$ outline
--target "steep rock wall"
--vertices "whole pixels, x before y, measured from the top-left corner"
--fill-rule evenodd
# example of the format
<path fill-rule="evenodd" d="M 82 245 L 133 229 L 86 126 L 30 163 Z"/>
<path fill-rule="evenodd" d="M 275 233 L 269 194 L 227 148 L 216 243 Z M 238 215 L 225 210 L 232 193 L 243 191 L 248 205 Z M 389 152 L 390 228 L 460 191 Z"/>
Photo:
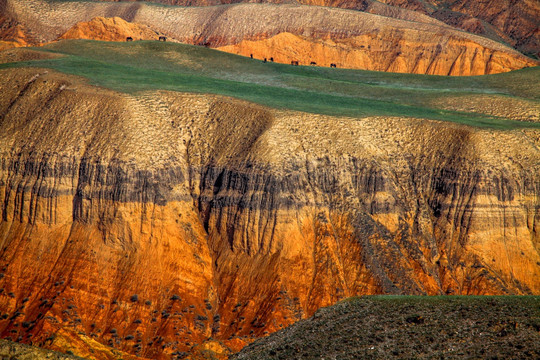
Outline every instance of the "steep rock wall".
<path fill-rule="evenodd" d="M 479 130 L 453 124 L 406 118 L 376 118 L 354 119 L 272 110 L 237 100 L 215 96 L 159 92 L 130 96 L 88 86 L 78 79 L 36 69 L 2 70 L 3 90 L 0 100 L 0 202 L 1 206 L 0 245 L 0 332 L 2 337 L 103 359 L 115 359 L 113 349 L 151 359 L 211 348 L 226 356 L 226 347 L 237 350 L 250 340 L 281 328 L 347 296 L 369 294 L 540 294 L 539 130 L 503 131 Z"/>
<path fill-rule="evenodd" d="M 332 63 L 341 68 L 352 68 L 388 72 L 464 76 L 489 74 L 504 72 L 509 68 L 525 66 L 526 62 L 515 62 L 500 52 L 488 50 L 474 43 L 452 38 L 443 40 L 443 46 L 434 36 L 418 37 L 419 34 L 404 34 L 392 30 L 340 39 L 312 39 L 287 33 L 281 33 L 268 39 L 255 41 L 245 40 L 237 44 L 218 47 L 218 50 L 256 58 L 283 63 L 297 61 L 302 65 L 330 66 Z"/>

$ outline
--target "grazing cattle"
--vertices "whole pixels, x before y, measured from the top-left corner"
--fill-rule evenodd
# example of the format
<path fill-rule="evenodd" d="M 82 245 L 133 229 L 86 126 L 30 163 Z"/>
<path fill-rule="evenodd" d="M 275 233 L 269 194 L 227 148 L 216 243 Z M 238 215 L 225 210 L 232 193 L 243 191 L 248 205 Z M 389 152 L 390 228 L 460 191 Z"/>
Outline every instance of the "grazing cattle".
<path fill-rule="evenodd" d="M 291 65 L 298 66 L 299 64 L 299 62 L 297 61 L 293 61 L 295 60 L 291 61 Z"/>
<path fill-rule="evenodd" d="M 166 41 L 166 37 L 164 36 L 159 36 L 159 41 L 161 41 L 165 42 Z"/>
<path fill-rule="evenodd" d="M 274 62 L 274 58 L 272 57 L 270 57 L 270 61 L 273 62 Z"/>
<path fill-rule="evenodd" d="M 250 54 L 250 58 L 253 59 L 253 54 Z"/>
<path fill-rule="evenodd" d="M 128 37 L 127 36 L 126 41 L 133 41 L 133 38 L 132 37 Z"/>
<path fill-rule="evenodd" d="M 316 65 L 316 62 L 312 61 L 311 60 L 310 65 Z"/>
<path fill-rule="evenodd" d="M 337 67 L 335 63 L 331 63 L 330 66 L 332 68 L 336 68 Z"/>
<path fill-rule="evenodd" d="M 264 58 L 263 62 L 266 63 L 267 62 L 267 58 Z"/>

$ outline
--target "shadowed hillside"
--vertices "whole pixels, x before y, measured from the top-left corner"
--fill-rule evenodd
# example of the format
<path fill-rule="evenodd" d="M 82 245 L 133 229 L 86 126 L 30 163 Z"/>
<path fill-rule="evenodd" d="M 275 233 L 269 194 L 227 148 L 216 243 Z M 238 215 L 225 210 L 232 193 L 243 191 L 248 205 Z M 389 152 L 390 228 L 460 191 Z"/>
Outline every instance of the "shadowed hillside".
<path fill-rule="evenodd" d="M 351 359 L 389 359 L 434 358 L 454 359 L 477 358 L 533 359 L 540 357 L 540 299 L 536 297 L 426 297 L 388 297 L 377 296 L 348 299 L 331 307 L 319 310 L 312 318 L 300 321 L 288 328 L 273 334 L 250 345 L 230 359 L 303 359 L 328 358 Z"/>

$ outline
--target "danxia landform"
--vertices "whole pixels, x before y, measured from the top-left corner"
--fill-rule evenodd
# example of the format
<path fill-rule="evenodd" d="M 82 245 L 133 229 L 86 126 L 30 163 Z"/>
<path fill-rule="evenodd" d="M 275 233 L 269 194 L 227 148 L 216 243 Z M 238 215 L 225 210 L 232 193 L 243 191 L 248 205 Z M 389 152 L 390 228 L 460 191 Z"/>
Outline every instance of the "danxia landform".
<path fill-rule="evenodd" d="M 378 294 L 472 295 L 535 294 L 540 293 L 539 208 L 540 170 L 538 100 L 538 67 L 486 77 L 438 77 L 266 63 L 201 47 L 152 41 L 112 42 L 65 40 L 38 48 L 22 48 L 2 51 L 0 113 L 0 203 L 2 207 L 0 269 L 1 337 L 97 359 L 140 357 L 151 359 L 211 353 L 224 358 L 251 341 L 314 314 L 316 310 L 353 295 Z"/>
<path fill-rule="evenodd" d="M 0 339 L 0 356 L 64 358 L 53 350 L 90 359 L 206 359 L 335 356 L 397 358 L 424 356 L 460 357 L 512 356 L 534 358 L 538 326 L 533 313 L 540 293 L 540 75 L 538 56 L 538 3 L 529 0 L 495 1 L 388 0 L 271 2 L 155 1 L 0 0 Z"/>

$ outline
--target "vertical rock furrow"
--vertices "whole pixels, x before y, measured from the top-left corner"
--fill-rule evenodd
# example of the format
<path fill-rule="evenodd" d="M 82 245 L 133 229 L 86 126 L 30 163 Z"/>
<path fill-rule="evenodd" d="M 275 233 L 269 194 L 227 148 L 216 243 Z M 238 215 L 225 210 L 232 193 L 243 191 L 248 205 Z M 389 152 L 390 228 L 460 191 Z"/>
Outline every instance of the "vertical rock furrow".
<path fill-rule="evenodd" d="M 378 118 L 350 119 L 272 110 L 225 97 L 169 93 L 165 92 L 140 96 L 122 95 L 82 85 L 72 93 L 52 91 L 66 78 L 57 74 L 41 75 L 25 93 L 18 91 L 36 72 L 28 69 L 0 98 L 0 109 L 5 110 L 0 127 L 0 310 L 0 335 L 57 348 L 73 343 L 80 353 L 95 351 L 100 359 L 109 356 L 93 340 L 126 353 L 161 359 L 175 352 L 187 352 L 212 337 L 237 350 L 245 341 L 277 330 L 347 296 L 365 294 L 539 294 L 540 169 L 536 130 L 525 132 L 481 130 L 445 123 L 407 119 Z M 52 96 L 29 96 L 50 90 Z M 40 108 L 39 101 L 49 101 L 48 108 Z"/>

